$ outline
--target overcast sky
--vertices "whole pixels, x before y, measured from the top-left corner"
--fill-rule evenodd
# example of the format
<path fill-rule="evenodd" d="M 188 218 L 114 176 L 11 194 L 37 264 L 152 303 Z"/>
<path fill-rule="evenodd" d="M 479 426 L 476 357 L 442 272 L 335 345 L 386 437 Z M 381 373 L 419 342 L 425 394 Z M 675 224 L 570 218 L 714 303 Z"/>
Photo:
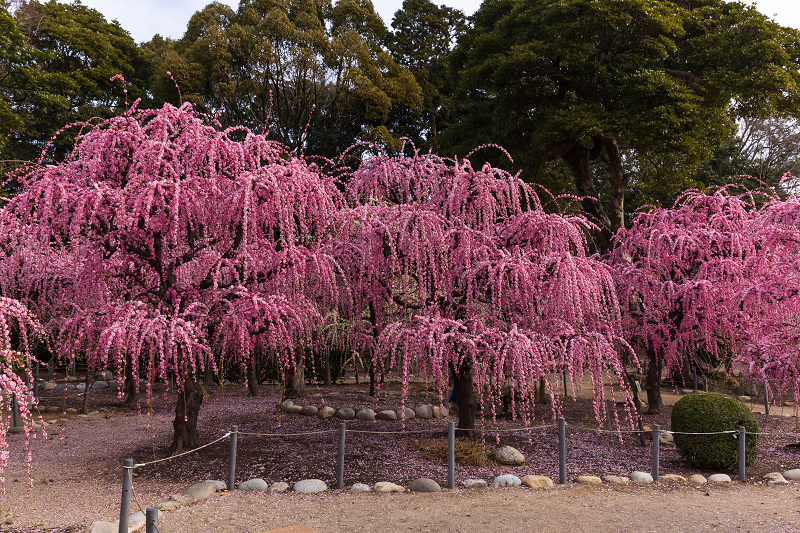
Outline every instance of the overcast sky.
<path fill-rule="evenodd" d="M 208 4 L 210 0 L 173 0 L 169 1 L 159 0 L 82 0 L 83 4 L 90 6 L 100 11 L 110 20 L 116 19 L 133 37 L 138 42 L 147 41 L 157 33 L 165 37 L 181 38 L 192 14 Z M 756 7 L 782 25 L 800 28 L 800 0 L 756 0 Z M 376 9 L 390 27 L 393 15 L 402 5 L 402 0 L 373 0 Z M 443 4 L 463 10 L 469 16 L 480 6 L 481 0 L 432 0 L 438 4 Z M 239 0 L 219 0 L 236 8 Z"/>

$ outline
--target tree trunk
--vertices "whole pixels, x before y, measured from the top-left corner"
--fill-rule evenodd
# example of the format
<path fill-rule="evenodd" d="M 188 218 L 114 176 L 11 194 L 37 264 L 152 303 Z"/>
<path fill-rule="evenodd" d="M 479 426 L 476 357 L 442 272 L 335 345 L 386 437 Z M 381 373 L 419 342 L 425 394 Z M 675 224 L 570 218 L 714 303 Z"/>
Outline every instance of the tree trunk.
<path fill-rule="evenodd" d="M 624 171 L 621 157 L 617 140 L 613 137 L 605 137 L 602 141 L 603 147 L 608 158 L 610 191 L 608 216 L 610 220 L 611 233 L 615 233 L 625 225 L 624 216 L 624 198 L 628 183 L 628 177 Z"/>
<path fill-rule="evenodd" d="M 662 372 L 661 364 L 656 355 L 655 350 L 647 348 L 648 364 L 646 379 L 646 385 L 648 408 L 647 414 L 659 414 L 663 404 L 660 389 L 661 374 Z"/>
<path fill-rule="evenodd" d="M 131 357 L 127 358 L 125 369 L 124 383 L 123 387 L 124 397 L 122 403 L 125 406 L 132 406 L 138 399 L 138 394 L 133 372 Z"/>
<path fill-rule="evenodd" d="M 324 349 L 324 363 L 325 367 L 324 384 L 326 386 L 330 386 L 332 381 L 331 372 L 331 349 Z"/>
<path fill-rule="evenodd" d="M 477 406 L 470 363 L 464 361 L 457 370 L 451 366 L 451 373 L 453 377 L 456 395 L 456 401 L 458 408 L 458 436 L 465 437 L 471 439 L 475 439 L 475 419 L 477 412 Z"/>
<path fill-rule="evenodd" d="M 206 368 L 204 372 L 204 386 L 208 388 L 214 385 L 214 373 L 212 368 L 210 364 L 207 364 Z"/>
<path fill-rule="evenodd" d="M 378 376 L 374 362 L 375 361 L 371 361 L 369 367 L 369 372 L 370 384 L 369 395 L 374 398 L 377 398 Z"/>
<path fill-rule="evenodd" d="M 174 436 L 170 451 L 171 456 L 201 446 L 197 429 L 197 420 L 205 393 L 203 386 L 194 379 L 187 379 L 183 384 L 183 390 L 178 393 L 178 402 L 176 408 L 176 415 L 173 422 L 174 430 Z"/>
<path fill-rule="evenodd" d="M 294 364 L 287 367 L 285 371 L 285 386 L 284 399 L 300 398 L 305 396 L 305 387 L 304 366 L 305 360 L 303 348 L 296 348 L 294 354 Z"/>
<path fill-rule="evenodd" d="M 600 249 L 605 249 L 610 241 L 612 223 L 603 207 L 593 181 L 591 166 L 591 151 L 581 145 L 576 143 L 560 156 L 570 168 L 573 176 L 578 194 L 580 196 L 583 209 L 589 216 L 601 229 L 598 245 Z"/>
<path fill-rule="evenodd" d="M 254 397 L 259 397 L 259 389 L 257 375 L 256 361 L 253 361 L 248 365 L 247 372 L 248 395 Z"/>

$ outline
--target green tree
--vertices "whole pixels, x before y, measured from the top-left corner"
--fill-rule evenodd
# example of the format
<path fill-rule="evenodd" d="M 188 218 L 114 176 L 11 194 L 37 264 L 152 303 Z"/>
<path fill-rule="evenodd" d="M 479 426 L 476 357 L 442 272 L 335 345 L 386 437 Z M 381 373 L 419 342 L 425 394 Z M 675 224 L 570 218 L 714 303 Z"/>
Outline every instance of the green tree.
<path fill-rule="evenodd" d="M 460 81 L 456 98 L 463 103 L 460 120 L 444 133 L 449 150 L 458 153 L 483 142 L 497 142 L 511 151 L 520 168 L 541 168 L 545 161 L 559 160 L 568 166 L 585 211 L 610 232 L 624 226 L 625 196 L 632 177 L 640 168 L 670 166 L 663 174 L 669 180 L 692 169 L 725 140 L 736 117 L 797 112 L 799 71 L 798 32 L 779 26 L 750 6 L 719 0 L 674 1 L 662 0 L 487 0 L 473 17 L 473 27 L 464 34 L 450 58 L 451 71 Z"/>
<path fill-rule="evenodd" d="M 16 19 L 10 11 L 10 4 L 4 0 L 0 0 L 0 160 L 12 159 L 14 155 L 7 151 L 8 137 L 25 126 L 22 112 L 23 103 L 21 98 L 26 87 L 35 86 L 34 79 L 33 51 L 28 45 Z"/>
<path fill-rule="evenodd" d="M 186 100 L 215 115 L 226 125 L 245 125 L 257 132 L 269 127 L 272 137 L 290 147 L 325 156 L 334 156 L 354 143 L 363 140 L 393 141 L 393 137 L 387 126 L 392 105 L 420 106 L 420 88 L 409 70 L 399 65 L 382 46 L 387 30 L 369 0 L 340 0 L 334 5 L 328 0 L 242 0 L 237 11 L 218 3 L 211 4 L 194 15 L 183 38 L 174 42 L 157 39 L 146 45 L 155 56 L 153 93 L 166 100 L 176 101 L 178 96 L 175 84 L 166 73 L 171 72 Z"/>

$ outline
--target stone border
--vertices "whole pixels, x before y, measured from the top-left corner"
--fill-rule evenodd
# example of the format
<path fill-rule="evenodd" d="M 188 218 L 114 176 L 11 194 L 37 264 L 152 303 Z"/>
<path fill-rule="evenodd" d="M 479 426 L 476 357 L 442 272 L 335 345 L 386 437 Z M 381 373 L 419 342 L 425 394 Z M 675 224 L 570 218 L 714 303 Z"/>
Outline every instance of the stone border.
<path fill-rule="evenodd" d="M 332 417 L 342 420 L 351 420 L 356 419 L 370 421 L 380 420 L 385 421 L 395 421 L 399 420 L 406 421 L 416 418 L 423 419 L 441 419 L 450 416 L 449 408 L 423 404 L 418 405 L 414 408 L 407 407 L 403 410 L 382 410 L 376 413 L 372 408 L 366 408 L 358 410 L 348 407 L 341 408 L 337 410 L 329 406 L 319 408 L 313 405 L 304 405 L 295 404 L 292 399 L 277 403 L 277 408 L 286 414 L 297 414 L 305 416 L 316 416 L 322 419 L 327 419 Z"/>

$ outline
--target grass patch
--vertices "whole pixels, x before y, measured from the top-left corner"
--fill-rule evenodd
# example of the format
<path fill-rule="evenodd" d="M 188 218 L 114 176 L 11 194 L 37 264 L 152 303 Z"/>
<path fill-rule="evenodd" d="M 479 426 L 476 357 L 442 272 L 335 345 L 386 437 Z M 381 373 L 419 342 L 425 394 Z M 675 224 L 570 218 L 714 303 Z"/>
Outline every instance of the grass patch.
<path fill-rule="evenodd" d="M 493 448 L 477 440 L 460 439 L 456 439 L 455 444 L 455 463 L 461 466 L 482 467 L 492 466 L 496 464 L 493 458 Z M 421 439 L 414 442 L 414 446 L 420 450 L 423 454 L 442 461 L 446 461 L 448 448 L 446 439 Z"/>

